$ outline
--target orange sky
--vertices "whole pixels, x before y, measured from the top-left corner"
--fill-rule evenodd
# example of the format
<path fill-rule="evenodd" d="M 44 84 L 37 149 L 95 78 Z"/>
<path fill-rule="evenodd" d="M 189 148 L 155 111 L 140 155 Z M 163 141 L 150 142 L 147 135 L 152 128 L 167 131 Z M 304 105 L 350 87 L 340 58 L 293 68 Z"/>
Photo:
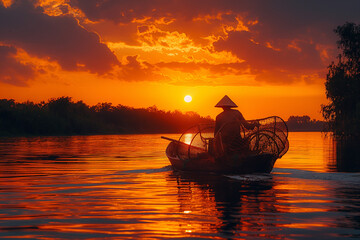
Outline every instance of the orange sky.
<path fill-rule="evenodd" d="M 76 100 L 82 100 L 91 105 L 101 102 L 110 102 L 135 107 L 147 107 L 155 105 L 160 109 L 167 110 L 195 111 L 204 116 L 214 117 L 221 111 L 213 106 L 226 94 L 236 102 L 244 116 L 249 119 L 277 115 L 285 119 L 292 115 L 306 115 L 321 120 L 320 105 L 326 103 L 324 83 L 328 66 L 337 54 L 336 39 L 333 29 L 347 21 L 358 22 L 360 18 L 357 10 L 360 6 L 358 1 L 348 1 L 346 7 L 339 1 L 332 0 L 306 1 L 285 1 L 206 0 L 190 1 L 152 0 L 125 1 L 107 0 L 12 1 L 4 0 L 0 4 L 0 98 L 12 98 L 18 101 L 39 101 L 62 96 L 69 96 Z M 183 102 L 184 95 L 191 95 L 194 100 L 189 103 Z"/>

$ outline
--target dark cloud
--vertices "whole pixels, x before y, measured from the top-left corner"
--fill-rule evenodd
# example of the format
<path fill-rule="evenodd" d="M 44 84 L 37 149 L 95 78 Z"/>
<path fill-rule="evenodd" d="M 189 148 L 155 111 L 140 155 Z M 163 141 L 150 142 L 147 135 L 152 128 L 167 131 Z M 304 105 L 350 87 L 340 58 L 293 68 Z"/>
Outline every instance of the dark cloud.
<path fill-rule="evenodd" d="M 159 81 L 168 80 L 167 76 L 162 75 L 159 73 L 157 73 L 157 67 L 145 61 L 139 61 L 137 55 L 133 56 L 128 56 L 126 57 L 127 63 L 123 64 L 120 69 L 118 73 L 118 78 L 127 81 Z"/>
<path fill-rule="evenodd" d="M 150 18 L 173 18 L 176 20 L 187 20 L 191 21 L 198 16 L 211 15 L 215 16 L 221 13 L 229 13 L 223 15 L 222 22 L 233 21 L 238 13 L 244 20 L 258 20 L 260 24 L 256 25 L 256 30 L 261 30 L 262 33 L 272 38 L 276 37 L 281 38 L 291 38 L 307 32 L 311 28 L 316 28 L 328 26 L 332 29 L 338 25 L 348 21 L 359 21 L 360 1 L 356 0 L 349 0 L 345 1 L 337 0 L 318 0 L 314 1 L 282 0 L 262 1 L 264 0 L 199 0 L 195 1 L 191 0 L 139 0 L 135 1 L 121 0 L 69 0 L 70 4 L 74 7 L 81 9 L 89 19 L 96 21 L 101 20 L 109 20 L 119 23 L 129 23 L 135 19 Z M 321 33 L 324 29 L 319 29 Z"/>
<path fill-rule="evenodd" d="M 153 24 L 160 19 L 168 19 L 168 24 L 156 25 L 162 31 L 185 33 L 194 43 L 204 46 L 209 43 L 208 38 L 217 39 L 212 47 L 216 51 L 225 51 L 230 52 L 245 62 L 241 66 L 248 66 L 259 81 L 276 81 L 280 83 L 292 82 L 307 79 L 306 82 L 311 82 L 310 77 L 316 75 L 326 67 L 336 55 L 336 36 L 332 30 L 348 21 L 360 23 L 360 0 L 349 0 L 345 1 L 335 0 L 302 1 L 294 0 L 274 0 L 270 1 L 258 0 L 181 0 L 155 0 L 151 1 L 143 0 L 134 1 L 120 0 L 70 0 L 71 6 L 82 10 L 90 20 L 103 22 L 108 21 L 121 25 L 134 24 L 135 21 L 143 18 L 144 22 L 139 22 L 138 31 L 142 32 L 146 31 L 149 24 Z M 184 68 L 191 71 L 204 66 L 197 65 L 168 63 L 167 67 L 172 66 L 176 69 Z M 240 21 L 246 31 L 240 31 L 236 26 Z M 150 45 L 154 45 L 157 43 L 141 40 L 139 36 L 131 35 Z M 155 37 L 149 39 L 156 39 L 157 32 L 151 32 Z M 207 69 L 215 69 L 209 64 Z"/>
<path fill-rule="evenodd" d="M 113 21 L 117 23 L 130 23 L 132 20 L 144 18 L 149 16 L 154 17 L 167 15 L 166 11 L 174 5 L 173 1 L 153 0 L 138 0 L 134 1 L 124 0 L 70 0 L 69 2 L 71 6 L 81 9 L 86 15 L 90 19 L 96 21 L 100 20 L 105 19 Z M 171 11 L 168 15 L 172 15 Z"/>
<path fill-rule="evenodd" d="M 360 1 L 354 0 L 340 1 L 342 0 L 327 0 L 305 1 L 289 0 L 285 1 L 281 0 L 267 1 L 256 0 L 252 1 L 247 1 L 246 7 L 251 14 L 250 17 L 258 20 L 260 24 L 254 25 L 252 30 L 257 32 L 262 38 L 269 39 L 289 39 L 300 38 L 311 39 L 317 42 L 322 42 L 333 43 L 332 40 L 334 39 L 332 30 L 337 26 L 343 24 L 347 21 L 352 21 L 359 22 Z"/>
<path fill-rule="evenodd" d="M 220 51 L 228 51 L 234 54 L 240 59 L 244 60 L 249 66 L 253 74 L 259 75 L 257 79 L 267 79 L 274 82 L 274 78 L 269 78 L 269 72 L 276 72 L 279 76 L 277 81 L 282 82 L 278 80 L 283 79 L 283 82 L 292 81 L 293 75 L 296 74 L 300 75 L 316 71 L 326 67 L 322 61 L 320 53 L 316 48 L 315 44 L 301 41 L 293 42 L 292 45 L 285 44 L 278 46 L 280 48 L 273 48 L 270 43 L 256 42 L 250 32 L 241 31 L 243 32 L 230 32 L 228 38 L 220 40 L 214 43 L 215 50 Z M 289 76 L 287 78 L 283 76 Z"/>
<path fill-rule="evenodd" d="M 14 58 L 17 52 L 16 48 L 8 46 L 0 46 L 0 82 L 7 83 L 12 85 L 21 86 L 26 86 L 28 80 L 36 76 L 36 71 L 33 65 L 21 63 Z"/>
<path fill-rule="evenodd" d="M 235 63 L 228 63 L 218 64 L 210 63 L 206 61 L 202 61 L 204 62 L 160 62 L 155 65 L 161 68 L 167 68 L 183 72 L 191 73 L 195 73 L 203 69 L 209 70 L 211 74 L 220 75 L 218 76 L 229 75 L 239 75 L 246 74 L 248 70 L 248 64 L 244 63 L 237 62 Z"/>
<path fill-rule="evenodd" d="M 88 71 L 95 73 L 103 74 L 112 69 L 113 65 L 117 65 L 118 61 L 116 57 L 105 44 L 101 43 L 98 35 L 85 29 L 79 25 L 76 19 L 69 15 L 51 16 L 44 14 L 42 8 L 35 8 L 31 1 L 22 0 L 24 1 L 15 1 L 10 7 L 6 8 L 0 5 L 0 42 L 16 46 L 23 49 L 31 55 L 49 60 L 58 62 L 63 69 L 71 71 L 80 70 Z"/>
<path fill-rule="evenodd" d="M 262 0 L 140 0 L 133 1 L 125 0 L 69 0 L 59 7 L 63 15 L 53 16 L 46 15 L 42 8 L 35 8 L 31 0 L 17 0 L 8 9 L 0 5 L 0 42 L 21 48 L 31 55 L 57 62 L 63 69 L 72 71 L 81 70 L 102 74 L 106 73 L 119 63 L 116 57 L 105 44 L 101 43 L 100 37 L 88 29 L 95 29 L 104 39 L 115 42 L 120 41 L 129 45 L 163 46 L 171 49 L 167 42 L 161 40 L 174 33 L 169 39 L 177 39 L 176 36 L 184 36 L 184 41 L 180 43 L 174 42 L 181 48 L 181 44 L 201 47 L 204 51 L 208 50 L 216 52 L 224 51 L 229 52 L 244 62 L 239 63 L 213 64 L 206 62 L 187 63 L 163 62 L 150 64 L 145 61 L 140 61 L 137 56 L 127 56 L 127 63 L 120 66 L 122 79 L 135 81 L 164 78 L 159 72 L 162 67 L 191 73 L 200 70 L 207 69 L 212 74 L 234 75 L 251 74 L 259 81 L 286 83 L 297 81 L 313 82 L 310 79 L 324 69 L 336 55 L 336 35 L 332 32 L 335 27 L 348 21 L 360 23 L 360 0 L 319 0 L 315 1 L 281 0 L 266 1 Z M 80 9 L 90 21 L 81 21 L 82 26 L 70 13 L 74 11 L 70 8 Z"/>
<path fill-rule="evenodd" d="M 191 21 L 195 17 L 201 15 L 216 14 L 219 12 L 232 10 L 236 6 L 242 6 L 241 1 L 227 0 L 195 0 L 197 1 L 189 0 L 139 0 L 135 1 L 123 0 L 70 0 L 69 2 L 71 6 L 82 10 L 89 19 L 96 21 L 105 19 L 113 21 L 117 23 L 129 23 L 135 19 L 141 19 L 150 17 L 154 19 L 168 17 L 166 18 L 186 19 Z"/>

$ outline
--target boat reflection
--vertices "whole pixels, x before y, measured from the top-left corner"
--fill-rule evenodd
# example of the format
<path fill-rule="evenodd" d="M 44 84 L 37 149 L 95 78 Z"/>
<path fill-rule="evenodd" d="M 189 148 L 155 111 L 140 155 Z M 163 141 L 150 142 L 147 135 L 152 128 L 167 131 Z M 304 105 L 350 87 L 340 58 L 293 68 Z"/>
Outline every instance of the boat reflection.
<path fill-rule="evenodd" d="M 272 235 L 275 233 L 268 230 L 273 229 L 277 227 L 277 221 L 273 220 L 281 218 L 277 202 L 278 197 L 276 191 L 273 187 L 274 183 L 272 176 L 268 174 L 264 175 L 242 176 L 236 176 L 232 177 L 226 176 L 207 174 L 199 174 L 179 172 L 172 172 L 167 179 L 171 181 L 177 180 L 178 189 L 179 211 L 190 215 L 186 221 L 182 223 L 187 233 L 202 232 L 216 232 L 221 237 L 244 237 L 249 236 L 267 238 L 278 238 L 280 234 Z M 193 219 L 200 215 L 204 216 L 210 224 L 198 226 L 193 224 L 197 222 Z M 211 220 L 210 216 L 217 218 Z"/>

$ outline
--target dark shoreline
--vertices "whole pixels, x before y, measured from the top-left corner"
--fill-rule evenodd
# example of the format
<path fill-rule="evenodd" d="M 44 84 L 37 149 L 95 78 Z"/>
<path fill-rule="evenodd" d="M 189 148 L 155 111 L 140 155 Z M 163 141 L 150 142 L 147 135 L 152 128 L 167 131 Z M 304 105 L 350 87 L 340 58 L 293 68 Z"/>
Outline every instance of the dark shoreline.
<path fill-rule="evenodd" d="M 81 101 L 75 102 L 69 97 L 61 97 L 54 99 L 50 99 L 46 102 L 35 103 L 31 102 L 27 102 L 19 103 L 12 99 L 0 99 L 0 137 L 21 137 L 44 136 L 111 135 L 118 134 L 124 135 L 129 134 L 152 134 L 181 133 L 185 131 L 190 127 L 202 123 L 206 124 L 215 122 L 210 116 L 204 117 L 194 112 L 189 112 L 183 113 L 177 110 L 173 111 L 163 111 L 154 106 L 147 108 L 134 108 L 121 105 L 113 106 L 112 103 L 99 103 L 93 106 L 90 106 Z M 326 128 L 326 122 L 315 120 L 311 120 L 309 116 L 290 116 L 287 122 L 289 132 L 295 132 L 324 131 Z"/>
<path fill-rule="evenodd" d="M 158 135 L 163 134 L 161 135 L 175 134 L 179 134 L 179 136 L 184 132 L 137 132 L 129 133 L 131 132 L 127 133 L 110 133 L 84 134 L 63 134 L 43 135 L 0 135 L 0 139 L 7 138 L 27 138 L 46 137 L 65 137 L 84 136 L 92 136 L 121 135 Z M 300 131 L 294 130 L 296 131 L 289 130 L 289 134 L 293 132 L 318 132 L 326 134 L 328 134 L 332 132 L 316 131 Z"/>

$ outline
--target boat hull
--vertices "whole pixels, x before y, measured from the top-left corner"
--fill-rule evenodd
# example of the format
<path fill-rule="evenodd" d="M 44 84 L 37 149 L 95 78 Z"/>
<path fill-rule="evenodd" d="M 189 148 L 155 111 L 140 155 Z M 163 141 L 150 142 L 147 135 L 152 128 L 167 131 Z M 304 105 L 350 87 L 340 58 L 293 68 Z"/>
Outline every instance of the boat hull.
<path fill-rule="evenodd" d="M 240 153 L 235 153 L 230 155 L 226 155 L 216 158 L 207 152 L 201 151 L 191 156 L 187 156 L 186 154 L 179 154 L 179 147 L 178 143 L 174 142 L 170 142 L 166 150 L 166 154 L 172 166 L 176 170 L 184 171 L 201 172 L 206 172 L 223 173 L 238 174 L 261 173 L 270 173 L 272 170 L 276 160 L 277 160 L 277 156 L 270 154 L 262 154 L 258 155 L 254 154 L 249 154 L 245 155 Z"/>

